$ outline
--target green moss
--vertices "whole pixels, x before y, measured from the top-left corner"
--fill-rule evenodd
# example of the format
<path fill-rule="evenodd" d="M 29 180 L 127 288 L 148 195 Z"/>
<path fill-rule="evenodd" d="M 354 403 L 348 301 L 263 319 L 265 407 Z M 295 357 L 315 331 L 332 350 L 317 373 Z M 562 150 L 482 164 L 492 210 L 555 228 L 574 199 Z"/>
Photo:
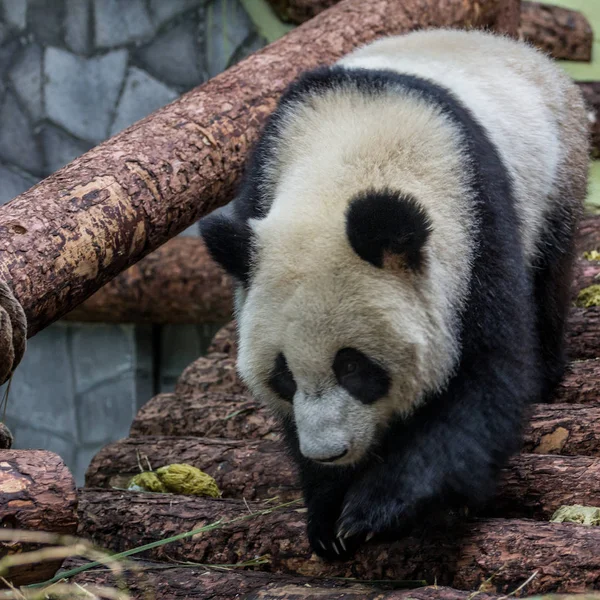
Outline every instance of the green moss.
<path fill-rule="evenodd" d="M 221 493 L 215 481 L 211 476 L 197 468 L 187 464 L 172 464 L 157 469 L 156 474 L 160 481 L 167 489 L 170 492 L 178 494 L 214 497 L 220 497 Z"/>
<path fill-rule="evenodd" d="M 157 492 L 166 493 L 168 490 L 163 484 L 157 476 L 155 472 L 143 472 L 134 476 L 129 482 L 127 489 L 131 491 L 138 491 Z"/>
<path fill-rule="evenodd" d="M 581 290 L 578 295 L 576 301 L 576 305 L 580 307 L 587 308 L 598 306 L 600 306 L 600 284 L 595 284 Z"/>
<path fill-rule="evenodd" d="M 592 526 L 600 526 L 600 508 L 596 507 L 583 506 L 579 505 L 573 505 L 571 506 L 561 506 L 552 516 L 550 520 L 552 522 L 561 523 L 565 522 L 572 523 L 577 523 Z"/>
<path fill-rule="evenodd" d="M 583 258 L 589 261 L 593 261 L 600 262 L 600 253 L 599 251 L 594 249 L 594 250 L 584 252 L 583 254 Z"/>

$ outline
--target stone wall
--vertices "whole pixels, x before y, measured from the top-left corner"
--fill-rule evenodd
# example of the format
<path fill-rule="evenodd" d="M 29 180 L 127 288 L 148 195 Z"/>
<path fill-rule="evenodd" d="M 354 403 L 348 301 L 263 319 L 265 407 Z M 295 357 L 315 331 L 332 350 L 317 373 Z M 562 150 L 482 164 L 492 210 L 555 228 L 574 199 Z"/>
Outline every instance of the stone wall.
<path fill-rule="evenodd" d="M 6 202 L 103 140 L 176 98 L 265 44 L 239 0 L 0 0 L 0 203 Z M 6 418 L 15 435 L 16 447 L 46 448 L 60 453 L 81 483 L 89 459 L 106 442 L 125 436 L 137 408 L 154 394 L 171 388 L 182 369 L 204 351 L 216 327 L 139 327 L 58 323 L 31 339 L 27 356 L 13 379 Z M 184 233 L 196 235 L 195 226 Z"/>

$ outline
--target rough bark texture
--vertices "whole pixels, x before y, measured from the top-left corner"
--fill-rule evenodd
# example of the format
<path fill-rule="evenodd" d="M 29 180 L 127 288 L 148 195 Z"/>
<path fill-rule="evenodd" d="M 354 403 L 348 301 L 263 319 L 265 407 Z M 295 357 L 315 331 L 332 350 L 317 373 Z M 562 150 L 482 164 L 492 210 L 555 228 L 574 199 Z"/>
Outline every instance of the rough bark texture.
<path fill-rule="evenodd" d="M 296 24 L 300 24 L 314 17 L 328 8 L 339 2 L 339 0 L 268 0 L 279 17 L 283 21 Z"/>
<path fill-rule="evenodd" d="M 339 0 L 268 0 L 280 18 L 285 21 L 296 24 L 300 24 L 314 17 L 339 2 Z M 519 3 L 506 2 L 500 17 L 496 22 L 496 28 L 500 31 L 513 35 L 517 35 L 520 18 Z"/>
<path fill-rule="evenodd" d="M 266 499 L 276 496 L 283 500 L 299 498 L 296 474 L 292 462 L 287 458 L 282 443 L 271 441 L 249 442 L 190 437 L 144 437 L 140 438 L 129 438 L 110 444 L 102 449 L 91 462 L 86 473 L 86 487 L 125 487 L 130 477 L 139 472 L 139 463 L 146 467 L 146 456 L 153 469 L 173 463 L 188 463 L 208 473 L 216 479 L 224 497 L 233 498 L 245 498 L 249 500 Z"/>
<path fill-rule="evenodd" d="M 547 520 L 562 505 L 575 505 L 600 506 L 600 459 L 584 456 L 551 456 L 531 454 L 521 454 L 513 458 L 509 467 L 503 470 L 501 477 L 497 496 L 483 512 L 486 516 L 531 518 Z"/>
<path fill-rule="evenodd" d="M 208 392 L 184 396 L 173 393 L 159 395 L 153 398 L 141 408 L 132 424 L 130 432 L 131 437 L 150 436 L 177 436 L 181 435 L 239 440 L 277 439 L 279 435 L 279 428 L 266 409 L 257 401 L 244 396 L 215 392 Z"/>
<path fill-rule="evenodd" d="M 0 277 L 10 284 L 27 315 L 30 336 L 74 308 L 111 279 L 207 213 L 230 199 L 249 147 L 286 84 L 307 68 L 332 62 L 356 46 L 380 36 L 408 31 L 419 27 L 493 24 L 506 11 L 506 2 L 516 5 L 519 0 L 443 0 L 433 3 L 420 0 L 344 0 L 338 6 L 302 26 L 218 76 L 85 154 L 3 207 L 0 213 Z"/>
<path fill-rule="evenodd" d="M 74 479 L 62 460 L 59 456 L 51 452 L 39 450 L 0 450 L 0 527 L 5 528 L 50 532 L 60 534 L 74 534 L 77 527 L 77 497 Z M 63 561 L 47 561 L 39 565 L 30 565 L 11 569 L 8 578 L 16 585 L 22 585 L 51 578 Z M 33 549 L 31 544 L 0 542 L 0 557 Z"/>
<path fill-rule="evenodd" d="M 187 237 L 178 237 L 171 240 L 112 280 L 82 304 L 66 315 L 66 319 L 74 321 L 152 323 L 215 323 L 230 320 L 232 312 L 232 292 L 230 279 L 218 265 L 211 259 L 201 238 Z"/>
<path fill-rule="evenodd" d="M 591 25 L 582 13 L 564 8 L 540 3 L 523 1 L 521 7 L 521 12 L 519 28 L 519 38 L 529 42 L 557 59 L 588 62 L 591 60 L 594 35 Z"/>
<path fill-rule="evenodd" d="M 593 250 L 600 250 L 600 215 L 586 215 L 580 222 L 576 238 L 576 242 L 577 252 L 580 253 Z"/>
<path fill-rule="evenodd" d="M 525 434 L 523 451 L 541 454 L 551 454 L 595 456 L 600 456 L 600 402 L 597 407 L 581 404 L 561 404 L 545 405 L 539 404 L 535 406 Z"/>
<path fill-rule="evenodd" d="M 237 358 L 237 338 L 236 321 L 232 320 L 221 328 L 215 335 L 207 351 L 208 354 L 215 353 L 227 354 L 230 358 Z"/>
<path fill-rule="evenodd" d="M 573 279 L 571 288 L 573 301 L 575 300 L 579 294 L 580 290 L 591 285 L 600 283 L 600 261 L 592 260 L 582 259 L 577 260 L 574 266 Z"/>
<path fill-rule="evenodd" d="M 139 463 L 146 466 L 146 456 L 154 469 L 175 462 L 186 462 L 207 472 L 214 477 L 225 498 L 244 498 L 248 500 L 263 500 L 277 496 L 283 501 L 300 497 L 299 484 L 292 462 L 288 458 L 282 444 L 275 442 L 237 442 L 183 437 L 165 438 L 130 438 L 111 444 L 100 451 L 92 461 L 86 475 L 86 486 L 91 487 L 124 487 L 129 478 L 139 471 Z M 584 456 L 555 456 L 535 454 L 523 454 L 514 457 L 508 467 L 504 470 L 497 497 L 485 514 L 543 518 L 548 518 L 561 504 L 575 504 L 600 505 L 600 459 Z"/>
<path fill-rule="evenodd" d="M 169 560 L 177 559 L 212 564 L 233 563 L 260 556 L 270 557 L 264 570 L 293 573 L 308 576 L 335 576 L 377 579 L 423 579 L 428 582 L 473 590 L 493 575 L 491 586 L 503 594 L 513 590 L 516 582 L 522 582 L 538 569 L 538 574 L 526 588 L 527 593 L 554 591 L 577 592 L 596 586 L 600 576 L 600 528 L 522 520 L 494 519 L 470 523 L 468 527 L 422 532 L 416 537 L 407 537 L 400 541 L 383 545 L 368 544 L 348 563 L 324 563 L 311 553 L 305 534 L 304 509 L 282 509 L 268 514 L 248 517 L 248 508 L 255 509 L 257 505 L 231 500 L 210 500 L 160 494 L 123 493 L 105 490 L 82 490 L 80 504 L 81 533 L 101 545 L 118 551 L 137 546 L 223 519 L 227 521 L 246 516 L 244 520 L 149 551 L 147 557 Z"/>
<path fill-rule="evenodd" d="M 439 586 L 424 587 L 411 590 L 387 590 L 372 586 L 331 579 L 285 575 L 256 571 L 229 570 L 225 571 L 203 568 L 183 568 L 150 561 L 135 561 L 137 572 L 130 570 L 123 576 L 129 593 L 136 598 L 148 594 L 155 600 L 167 600 L 173 598 L 189 598 L 195 600 L 236 600 L 240 599 L 267 600 L 377 600 L 468 600 L 469 592 Z M 118 582 L 109 569 L 96 569 L 73 577 L 71 581 L 84 585 L 117 586 Z M 64 569 L 79 567 L 86 562 L 80 559 L 70 559 L 64 563 Z M 478 600 L 493 600 L 499 596 L 484 594 L 477 594 Z M 576 600 L 593 600 L 579 597 Z M 568 600 L 555 598 L 551 600 Z"/>
<path fill-rule="evenodd" d="M 592 307 L 587 309 L 579 308 L 574 308 L 571 312 L 569 317 L 566 338 L 568 356 L 572 360 L 582 360 L 600 357 L 600 307 Z"/>
<path fill-rule="evenodd" d="M 558 388 L 554 398 L 554 403 L 585 404 L 596 404 L 600 407 L 600 360 L 596 359 L 578 361 L 569 363 L 566 374 Z"/>
<path fill-rule="evenodd" d="M 600 157 L 600 82 L 594 81 L 589 82 L 577 82 L 582 91 L 588 107 L 593 116 L 593 119 L 591 125 L 591 152 L 593 157 L 596 158 Z"/>
<path fill-rule="evenodd" d="M 195 361 L 185 369 L 176 384 L 175 392 L 180 395 L 191 394 L 196 394 L 200 392 L 224 392 L 230 394 L 247 394 L 248 390 L 238 377 L 236 370 L 236 360 L 223 353 L 212 353 Z"/>

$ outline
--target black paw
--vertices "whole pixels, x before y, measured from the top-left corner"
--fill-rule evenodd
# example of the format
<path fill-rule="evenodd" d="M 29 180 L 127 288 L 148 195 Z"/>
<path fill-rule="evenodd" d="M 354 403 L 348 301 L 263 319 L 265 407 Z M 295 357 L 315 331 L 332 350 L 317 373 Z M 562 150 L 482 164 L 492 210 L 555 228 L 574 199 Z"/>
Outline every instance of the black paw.
<path fill-rule="evenodd" d="M 340 538 L 335 533 L 335 523 L 333 522 L 325 526 L 320 526 L 309 523 L 308 528 L 308 535 L 309 541 L 314 552 L 320 557 L 326 560 L 333 561 L 344 561 L 350 559 L 364 540 L 364 536 L 355 536 L 347 538 Z"/>
<path fill-rule="evenodd" d="M 349 491 L 344 503 L 344 507 L 336 525 L 336 534 L 338 538 L 344 540 L 359 536 L 368 541 L 377 534 L 393 531 L 402 531 L 412 512 L 402 498 L 383 494 L 378 494 L 376 490 L 361 489 Z"/>

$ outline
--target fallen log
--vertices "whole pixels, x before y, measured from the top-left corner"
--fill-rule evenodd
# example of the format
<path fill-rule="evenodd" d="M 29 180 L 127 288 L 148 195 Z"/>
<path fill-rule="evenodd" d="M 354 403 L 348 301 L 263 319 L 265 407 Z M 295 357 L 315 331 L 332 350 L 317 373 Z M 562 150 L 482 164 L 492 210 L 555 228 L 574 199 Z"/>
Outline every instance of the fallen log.
<path fill-rule="evenodd" d="M 215 335 L 207 351 L 208 354 L 215 353 L 227 354 L 230 358 L 237 358 L 237 338 L 236 321 L 232 320 L 221 328 Z"/>
<path fill-rule="evenodd" d="M 236 369 L 236 360 L 223 353 L 213 353 L 196 360 L 187 367 L 177 381 L 175 391 L 178 395 L 195 394 L 202 392 L 222 392 L 230 394 L 248 394 L 248 390 L 238 377 Z"/>
<path fill-rule="evenodd" d="M 155 469 L 173 463 L 187 463 L 197 467 L 214 477 L 225 498 L 245 498 L 250 500 L 271 498 L 277 496 L 283 501 L 300 497 L 294 466 L 287 457 L 282 444 L 272 441 L 252 442 L 190 437 L 143 437 L 139 438 L 128 438 L 107 445 L 93 458 L 86 472 L 85 481 L 87 487 L 111 487 L 126 488 L 129 478 L 140 472 L 139 465 L 147 469 L 148 462 Z"/>
<path fill-rule="evenodd" d="M 349 563 L 325 563 L 312 554 L 306 538 L 304 509 L 274 509 L 262 514 L 248 514 L 249 510 L 265 509 L 265 505 L 232 500 L 212 500 L 164 494 L 121 493 L 116 491 L 83 489 L 80 502 L 80 532 L 100 545 L 119 552 L 223 520 L 220 526 L 205 535 L 199 534 L 144 552 L 144 558 L 173 561 L 182 560 L 210 564 L 230 564 L 265 556 L 270 560 L 263 568 L 272 572 L 296 573 L 304 576 L 349 577 L 368 579 L 423 579 L 428 582 L 473 590 L 490 578 L 489 587 L 500 593 L 510 593 L 537 570 L 537 575 L 525 588 L 525 593 L 560 592 L 579 592 L 595 585 L 600 575 L 600 528 L 560 523 L 546 523 L 526 520 L 494 519 L 473 522 L 462 528 L 437 529 L 392 543 L 366 544 Z"/>
<path fill-rule="evenodd" d="M 131 437 L 150 436 L 178 436 L 182 435 L 199 437 L 222 438 L 236 440 L 279 439 L 279 427 L 261 403 L 246 396 L 215 392 L 207 392 L 191 395 L 181 395 L 173 393 L 157 395 L 140 409 L 131 426 L 130 433 Z"/>
<path fill-rule="evenodd" d="M 430 26 L 491 25 L 501 22 L 505 12 L 514 13 L 519 0 L 444 0 L 431 4 L 416 0 L 399 3 L 393 0 L 344 0 L 340 5 L 299 28 L 95 148 L 1 208 L 0 215 L 0 277 L 10 285 L 27 314 L 29 337 L 71 310 L 120 273 L 203 216 L 230 200 L 247 152 L 284 87 L 303 70 L 334 61 L 353 48 L 384 34 L 399 33 Z"/>
<path fill-rule="evenodd" d="M 18 529 L 49 532 L 59 534 L 74 534 L 77 527 L 77 497 L 74 479 L 60 457 L 52 452 L 40 450 L 0 450 L 0 527 L 7 529 Z M 61 567 L 62 559 L 42 563 L 11 567 L 6 578 L 14 585 L 18 586 L 48 579 Z M 17 541 L 5 542 L 0 541 L 0 558 L 36 549 L 36 545 Z"/>
<path fill-rule="evenodd" d="M 589 81 L 585 82 L 577 82 L 584 96 L 591 118 L 591 149 L 592 157 L 596 158 L 600 157 L 600 82 L 596 81 Z"/>
<path fill-rule="evenodd" d="M 585 288 L 591 285 L 600 283 L 600 261 L 596 260 L 588 260 L 584 258 L 577 260 L 574 266 L 574 275 L 571 288 L 573 301 L 575 301 L 580 291 Z"/>
<path fill-rule="evenodd" d="M 600 401 L 597 407 L 583 404 L 554 404 L 550 405 L 538 404 L 533 407 L 532 414 L 525 432 L 522 451 L 540 454 L 558 454 L 572 456 L 578 455 L 591 456 L 600 456 Z"/>
<path fill-rule="evenodd" d="M 556 59 L 591 62 L 594 35 L 592 27 L 586 17 L 581 12 L 538 2 L 522 2 L 519 29 L 519 39 L 524 40 L 544 51 Z"/>
<path fill-rule="evenodd" d="M 569 363 L 564 377 L 558 388 L 554 397 L 554 402 L 564 404 L 596 404 L 600 405 L 600 359 L 590 359 L 588 360 L 581 360 Z"/>
<path fill-rule="evenodd" d="M 318 577 L 308 577 L 235 569 L 221 570 L 208 567 L 186 568 L 149 561 L 134 561 L 132 570 L 127 570 L 118 580 L 109 569 L 101 568 L 83 572 L 69 580 L 85 587 L 91 585 L 117 587 L 120 580 L 127 586 L 127 590 L 134 598 L 151 596 L 155 600 L 166 600 L 181 598 L 196 600 L 236 600 L 240 599 L 269 600 L 468 600 L 469 592 L 438 586 L 423 587 L 410 590 L 385 590 L 385 585 L 376 586 Z M 79 559 L 70 559 L 65 562 L 64 569 L 81 567 L 86 561 Z M 483 593 L 477 595 L 478 600 L 493 600 L 499 596 Z M 568 600 L 600 600 L 600 593 L 596 598 L 573 598 Z M 567 600 L 567 598 L 554 598 L 551 600 Z"/>
<path fill-rule="evenodd" d="M 582 308 L 575 308 L 571 310 L 568 321 L 566 335 L 567 352 L 570 360 L 582 360 L 600 357 L 600 307 L 591 307 L 586 309 Z"/>
<path fill-rule="evenodd" d="M 66 320 L 74 321 L 116 323 L 153 323 L 157 324 L 216 323 L 229 320 L 232 314 L 232 293 L 230 279 L 218 265 L 211 259 L 201 238 L 189 237 L 178 237 L 171 240 L 113 279 L 87 300 L 65 316 Z"/>
<path fill-rule="evenodd" d="M 600 215 L 587 215 L 581 219 L 578 229 L 576 239 L 576 247 L 579 254 L 590 251 L 594 249 L 600 251 Z"/>
<path fill-rule="evenodd" d="M 148 437 L 124 439 L 106 446 L 92 460 L 86 474 L 86 487 L 125 488 L 128 480 L 149 462 L 153 469 L 176 462 L 185 462 L 197 467 L 214 477 L 225 498 L 244 498 L 248 500 L 263 500 L 277 496 L 281 500 L 300 498 L 299 482 L 293 465 L 282 444 L 270 441 L 244 442 L 185 437 Z M 586 456 L 558 456 L 534 454 L 516 455 L 503 472 L 497 496 L 485 514 L 495 516 L 506 515 L 541 519 L 550 517 L 555 510 L 564 504 L 600 505 L 600 459 Z"/>

